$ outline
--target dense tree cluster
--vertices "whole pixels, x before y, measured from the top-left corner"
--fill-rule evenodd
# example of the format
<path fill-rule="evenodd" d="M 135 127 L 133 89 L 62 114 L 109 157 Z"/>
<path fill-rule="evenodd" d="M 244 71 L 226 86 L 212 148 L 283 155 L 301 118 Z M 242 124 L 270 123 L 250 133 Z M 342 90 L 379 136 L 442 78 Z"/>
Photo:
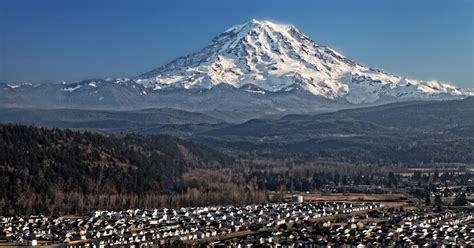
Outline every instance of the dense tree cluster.
<path fill-rule="evenodd" d="M 192 143 L 168 136 L 127 136 L 123 137 L 107 136 L 86 132 L 75 132 L 68 130 L 37 128 L 13 125 L 1 125 L 0 133 L 0 213 L 10 214 L 21 213 L 43 213 L 80 212 L 92 208 L 109 208 L 156 204 L 163 200 L 158 196 L 177 181 L 188 168 L 214 166 L 231 161 L 229 157 Z"/>

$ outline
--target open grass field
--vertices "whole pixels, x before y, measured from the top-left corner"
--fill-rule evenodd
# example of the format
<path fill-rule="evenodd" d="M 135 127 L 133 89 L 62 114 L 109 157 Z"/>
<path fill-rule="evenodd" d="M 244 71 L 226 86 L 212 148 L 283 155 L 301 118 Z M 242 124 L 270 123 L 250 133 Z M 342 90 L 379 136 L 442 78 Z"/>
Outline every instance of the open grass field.
<path fill-rule="evenodd" d="M 395 207 L 408 205 L 408 200 L 406 195 L 402 194 L 374 194 L 352 193 L 332 193 L 328 194 L 324 193 L 316 193 L 304 194 L 300 194 L 304 197 L 304 201 L 318 201 L 323 202 L 327 201 L 334 202 L 379 202 L 383 203 L 387 207 Z M 292 194 L 285 194 L 284 197 L 287 200 L 291 200 Z"/>

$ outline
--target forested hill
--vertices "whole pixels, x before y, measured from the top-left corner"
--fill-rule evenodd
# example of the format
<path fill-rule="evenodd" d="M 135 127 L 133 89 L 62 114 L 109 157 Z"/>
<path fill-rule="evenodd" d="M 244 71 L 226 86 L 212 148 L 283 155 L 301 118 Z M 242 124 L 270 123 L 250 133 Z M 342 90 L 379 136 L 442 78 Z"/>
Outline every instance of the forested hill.
<path fill-rule="evenodd" d="M 223 127 L 195 134 L 192 139 L 213 147 L 243 153 L 265 155 L 273 157 L 299 157 L 307 160 L 322 159 L 357 162 L 380 163 L 390 164 L 395 163 L 413 164 L 442 162 L 447 163 L 474 163 L 474 96 L 462 100 L 442 101 L 419 101 L 395 103 L 379 106 L 346 110 L 330 113 L 314 115 L 289 115 L 279 119 L 256 119 L 240 124 Z"/>
<path fill-rule="evenodd" d="M 51 214 L 65 212 L 69 213 L 85 211 L 100 207 L 127 207 L 142 203 L 151 204 L 158 200 L 149 196 L 168 190 L 189 167 L 201 167 L 216 166 L 231 162 L 230 158 L 207 148 L 190 142 L 164 135 L 146 136 L 108 136 L 86 132 L 75 132 L 68 130 L 36 128 L 16 125 L 0 125 L 0 214 L 30 213 L 34 212 Z M 100 198 L 107 196 L 105 200 Z"/>

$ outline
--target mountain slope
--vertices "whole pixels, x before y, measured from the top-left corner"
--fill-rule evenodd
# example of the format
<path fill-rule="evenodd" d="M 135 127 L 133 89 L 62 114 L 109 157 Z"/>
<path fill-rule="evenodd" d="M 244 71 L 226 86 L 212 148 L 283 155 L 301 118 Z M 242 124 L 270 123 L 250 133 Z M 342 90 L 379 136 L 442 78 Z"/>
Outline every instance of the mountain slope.
<path fill-rule="evenodd" d="M 93 110 L 126 111 L 154 108 L 170 108 L 192 112 L 201 112 L 219 119 L 223 119 L 229 122 L 241 122 L 246 120 L 263 116 L 277 114 L 326 112 L 348 107 L 347 104 L 341 103 L 300 91 L 290 92 L 265 92 L 266 94 L 236 88 L 227 84 L 221 84 L 209 89 L 172 89 L 152 90 L 138 84 L 132 79 L 128 79 L 121 81 L 119 79 L 103 80 L 92 79 L 70 84 L 59 83 L 55 84 L 26 84 L 19 86 L 0 85 L 0 108 L 28 108 L 55 109 L 60 108 Z"/>

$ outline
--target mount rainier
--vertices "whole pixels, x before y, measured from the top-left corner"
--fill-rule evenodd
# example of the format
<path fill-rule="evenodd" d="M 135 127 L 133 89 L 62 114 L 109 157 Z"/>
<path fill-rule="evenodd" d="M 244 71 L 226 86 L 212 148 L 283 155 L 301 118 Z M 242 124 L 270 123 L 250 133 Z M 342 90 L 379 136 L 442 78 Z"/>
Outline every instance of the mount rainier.
<path fill-rule="evenodd" d="M 208 89 L 222 83 L 226 83 L 238 88 L 248 85 L 253 85 L 269 92 L 290 91 L 296 87 L 300 87 L 315 95 L 332 99 L 343 98 L 354 104 L 367 103 L 376 101 L 383 96 L 390 96 L 398 98 L 421 98 L 430 97 L 442 94 L 457 95 L 463 95 L 459 88 L 433 81 L 425 82 L 408 79 L 388 74 L 382 71 L 365 67 L 347 58 L 328 47 L 319 45 L 312 40 L 292 25 L 281 25 L 266 21 L 251 20 L 250 22 L 232 27 L 212 40 L 208 46 L 199 52 L 173 61 L 166 65 L 143 75 L 136 81 L 154 89 L 160 89 L 172 87 L 189 89 L 194 88 L 201 88 Z"/>
<path fill-rule="evenodd" d="M 469 91 L 436 81 L 420 81 L 389 74 L 381 70 L 369 68 L 347 58 L 328 47 L 318 44 L 292 25 L 285 25 L 264 21 L 252 20 L 244 24 L 233 26 L 217 36 L 201 51 L 172 61 L 161 67 L 133 78 L 119 78 L 93 79 L 70 83 L 28 84 L 15 85 L 9 84 L 0 85 L 0 106 L 7 107 L 68 108 L 128 110 L 146 108 L 174 108 L 202 112 L 220 111 L 247 112 L 251 118 L 267 114 L 316 112 L 401 101 L 461 98 L 474 94 Z"/>

